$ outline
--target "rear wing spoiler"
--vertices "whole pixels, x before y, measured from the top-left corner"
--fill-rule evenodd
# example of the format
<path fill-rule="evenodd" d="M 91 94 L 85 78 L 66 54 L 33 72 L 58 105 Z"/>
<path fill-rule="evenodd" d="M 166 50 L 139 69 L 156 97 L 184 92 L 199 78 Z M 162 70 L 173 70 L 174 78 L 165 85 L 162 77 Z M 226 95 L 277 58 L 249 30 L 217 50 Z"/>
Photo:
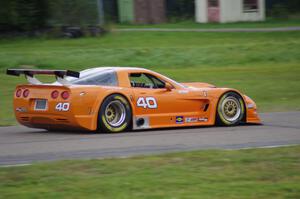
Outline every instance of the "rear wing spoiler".
<path fill-rule="evenodd" d="M 66 85 L 71 84 L 64 78 L 68 76 L 71 77 L 79 78 L 80 77 L 80 73 L 75 71 L 67 70 L 49 70 L 31 69 L 7 69 L 6 75 L 21 76 L 23 73 L 30 84 L 42 84 L 39 80 L 34 77 L 34 75 L 55 75 L 58 82 L 64 85 Z"/>

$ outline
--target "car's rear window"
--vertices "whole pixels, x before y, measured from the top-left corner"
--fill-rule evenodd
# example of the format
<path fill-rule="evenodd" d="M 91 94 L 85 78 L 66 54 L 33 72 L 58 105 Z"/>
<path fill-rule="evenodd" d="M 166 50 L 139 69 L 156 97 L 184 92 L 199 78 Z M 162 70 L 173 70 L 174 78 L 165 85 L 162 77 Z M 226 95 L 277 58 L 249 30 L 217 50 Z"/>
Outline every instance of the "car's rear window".
<path fill-rule="evenodd" d="M 113 70 L 104 70 L 102 71 L 95 71 L 95 73 L 90 73 L 87 75 L 83 74 L 79 79 L 73 79 L 70 81 L 72 84 L 79 85 L 92 85 L 111 86 L 118 86 L 118 81 L 116 72 Z"/>

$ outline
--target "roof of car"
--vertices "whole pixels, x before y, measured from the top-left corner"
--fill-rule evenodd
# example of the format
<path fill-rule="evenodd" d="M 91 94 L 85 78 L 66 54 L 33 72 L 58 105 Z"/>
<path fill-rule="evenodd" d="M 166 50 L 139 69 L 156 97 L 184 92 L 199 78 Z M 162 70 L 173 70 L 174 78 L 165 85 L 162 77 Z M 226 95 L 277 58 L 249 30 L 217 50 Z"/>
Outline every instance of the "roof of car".
<path fill-rule="evenodd" d="M 171 79 L 167 77 L 150 70 L 144 68 L 134 67 L 129 67 L 111 66 L 107 66 L 103 67 L 96 67 L 87 69 L 83 71 L 80 72 L 83 73 L 81 72 L 88 73 L 95 73 L 107 71 L 111 70 L 115 71 L 119 71 L 136 72 L 146 72 L 154 74 L 158 74 L 161 77 L 170 82 L 172 82 L 173 85 L 177 85 L 177 87 L 184 87 L 184 86 Z"/>
<path fill-rule="evenodd" d="M 96 67 L 85 70 L 86 71 L 91 70 L 95 70 L 101 72 L 99 71 L 109 70 L 122 71 L 126 70 L 125 71 L 127 70 L 134 71 L 134 70 L 139 71 L 149 71 L 148 69 L 136 67 L 128 67 L 112 66 L 105 66 L 103 67 Z"/>

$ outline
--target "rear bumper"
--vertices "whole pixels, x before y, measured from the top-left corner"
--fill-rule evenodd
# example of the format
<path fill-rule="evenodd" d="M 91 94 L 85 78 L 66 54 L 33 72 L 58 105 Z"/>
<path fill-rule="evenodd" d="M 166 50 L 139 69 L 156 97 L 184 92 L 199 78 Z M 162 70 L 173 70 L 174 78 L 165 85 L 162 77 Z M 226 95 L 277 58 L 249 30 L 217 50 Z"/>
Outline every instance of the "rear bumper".
<path fill-rule="evenodd" d="M 26 126 L 35 128 L 58 129 L 79 129 L 92 131 L 97 129 L 98 111 L 101 100 L 97 98 L 98 94 L 93 89 L 84 87 L 69 87 L 57 85 L 19 85 L 16 89 L 16 93 L 14 97 L 14 111 L 17 121 L 21 124 Z M 37 106 L 37 102 L 41 102 L 41 100 L 46 100 L 46 105 L 41 107 Z M 62 95 L 66 91 L 69 95 L 68 99 L 63 98 Z M 53 98 L 52 94 L 55 90 L 58 94 L 57 98 Z M 30 92 L 27 97 L 23 96 L 26 89 Z M 22 95 L 17 97 L 17 91 L 21 90 Z"/>
<path fill-rule="evenodd" d="M 21 113 L 17 113 L 16 116 L 17 121 L 21 124 L 28 127 L 32 128 L 53 129 L 58 129 L 79 130 L 85 130 L 92 131 L 97 129 L 94 129 L 92 124 L 93 118 L 91 115 L 85 116 L 74 116 L 74 117 L 48 114 L 47 115 L 43 114 L 37 114 Z"/>

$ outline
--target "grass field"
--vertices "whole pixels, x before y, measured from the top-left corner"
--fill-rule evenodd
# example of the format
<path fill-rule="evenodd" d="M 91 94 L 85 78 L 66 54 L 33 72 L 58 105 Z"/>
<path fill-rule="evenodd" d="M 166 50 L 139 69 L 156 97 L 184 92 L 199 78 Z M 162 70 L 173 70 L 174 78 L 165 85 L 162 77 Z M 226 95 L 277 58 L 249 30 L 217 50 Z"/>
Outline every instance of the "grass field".
<path fill-rule="evenodd" d="M 98 160 L 74 161 L 64 161 L 49 163 L 41 163 L 30 166 L 18 167 L 0 168 L 0 198 L 73 198 L 136 199 L 144 199 L 187 198 L 191 199 L 208 198 L 244 198 L 300 198 L 300 146 L 266 149 L 255 149 L 227 151 L 215 150 L 169 154 L 156 156 L 143 156 L 130 158 Z"/>
<path fill-rule="evenodd" d="M 198 29 L 204 28 L 202 29 L 211 28 L 266 28 L 283 27 L 287 27 L 300 26 L 300 16 L 294 16 L 289 19 L 283 20 L 274 19 L 270 18 L 265 21 L 261 22 L 246 22 L 226 23 L 222 24 L 216 23 L 211 23 L 203 24 L 197 23 L 191 20 L 167 23 L 163 24 L 138 25 L 126 24 L 113 24 L 112 23 L 111 28 L 200 28 Z"/>
<path fill-rule="evenodd" d="M 18 67 L 22 65 L 29 65 L 36 68 L 48 68 L 80 70 L 86 68 L 97 66 L 141 66 L 160 72 L 180 82 L 189 81 L 198 81 L 207 82 L 221 86 L 237 88 L 253 98 L 258 104 L 260 111 L 279 111 L 300 110 L 300 32 L 254 33 L 172 33 L 146 32 L 136 33 L 112 33 L 99 38 L 65 39 L 20 39 L 0 40 L 0 125 L 6 125 L 15 124 L 12 108 L 12 101 L 13 91 L 17 83 L 24 82 L 24 78 L 11 77 L 4 74 L 6 68 Z"/>

